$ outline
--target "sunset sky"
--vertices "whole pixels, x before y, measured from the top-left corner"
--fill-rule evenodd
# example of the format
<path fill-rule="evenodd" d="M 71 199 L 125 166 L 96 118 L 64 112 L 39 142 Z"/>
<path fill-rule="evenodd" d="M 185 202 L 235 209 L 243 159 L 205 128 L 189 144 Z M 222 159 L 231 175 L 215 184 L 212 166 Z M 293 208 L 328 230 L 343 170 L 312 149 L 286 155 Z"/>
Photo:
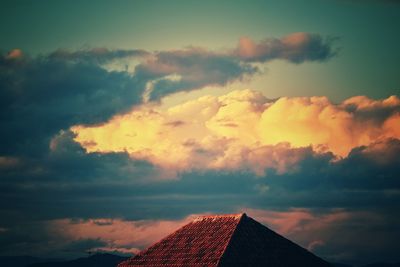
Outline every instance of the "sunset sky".
<path fill-rule="evenodd" d="M 400 33 L 400 1 L 371 0 L 243 1 L 49 1 L 7 0 L 0 3 L 0 255 L 28 255 L 52 258 L 72 258 L 95 252 L 136 253 L 200 214 L 243 212 L 329 261 L 359 264 L 380 261 L 400 261 L 398 252 L 400 233 Z"/>

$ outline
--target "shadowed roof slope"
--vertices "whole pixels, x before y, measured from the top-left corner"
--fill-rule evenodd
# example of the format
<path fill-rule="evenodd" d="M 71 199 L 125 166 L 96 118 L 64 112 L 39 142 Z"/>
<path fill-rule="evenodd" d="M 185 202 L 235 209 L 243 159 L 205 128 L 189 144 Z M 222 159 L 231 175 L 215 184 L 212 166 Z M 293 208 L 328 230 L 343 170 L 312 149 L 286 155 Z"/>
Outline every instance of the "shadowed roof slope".
<path fill-rule="evenodd" d="M 237 214 L 235 215 L 220 215 L 199 217 L 191 222 L 132 258 L 119 264 L 118 267 L 148 266 L 158 267 L 197 266 L 209 267 L 214 266 L 257 266 L 280 267 L 302 266 L 313 267 L 327 267 L 331 265 L 301 247 L 279 235 L 261 224 L 243 214 Z"/>

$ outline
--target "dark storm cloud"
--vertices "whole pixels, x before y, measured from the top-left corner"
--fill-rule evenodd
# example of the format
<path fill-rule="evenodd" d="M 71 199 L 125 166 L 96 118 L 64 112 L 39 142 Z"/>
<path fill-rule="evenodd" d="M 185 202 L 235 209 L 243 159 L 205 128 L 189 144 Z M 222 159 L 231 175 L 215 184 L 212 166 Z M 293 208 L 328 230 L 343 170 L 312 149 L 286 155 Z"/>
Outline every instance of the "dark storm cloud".
<path fill-rule="evenodd" d="M 17 165 L 3 166 L 0 187 L 2 201 L 0 203 L 0 215 L 2 219 L 0 227 L 8 227 L 21 220 L 25 221 L 48 220 L 62 218 L 81 218 L 100 217 L 106 214 L 114 216 L 124 216 L 123 212 L 132 211 L 132 203 L 125 203 L 123 207 L 112 207 L 118 202 L 124 202 L 124 197 L 128 197 L 140 190 L 136 187 L 147 180 L 158 175 L 158 170 L 147 162 L 131 160 L 126 153 L 111 153 L 103 154 L 95 153 L 87 154 L 78 144 L 73 141 L 73 134 L 69 132 L 62 132 L 51 141 L 51 151 L 35 157 L 27 157 L 21 156 Z M 115 194 L 120 194 L 121 198 L 115 198 Z M 130 188 L 128 192 L 125 187 Z"/>
<path fill-rule="evenodd" d="M 368 98 L 364 96 L 357 96 L 349 99 L 345 101 L 342 105 L 345 110 L 353 115 L 354 119 L 358 121 L 365 122 L 372 122 L 377 125 L 382 125 L 389 117 L 399 113 L 400 111 L 399 98 L 398 100 L 397 96 L 392 95 L 382 102 L 381 103 L 374 101 L 368 100 Z"/>
<path fill-rule="evenodd" d="M 77 123 L 90 124 L 103 122 L 115 114 L 127 110 L 134 105 L 140 103 L 143 89 L 127 73 L 112 71 L 110 72 L 90 62 L 71 62 L 45 57 L 31 58 L 23 55 L 17 58 L 0 57 L 0 110 L 1 122 L 0 139 L 2 144 L 0 154 L 34 153 L 38 150 L 46 149 L 51 137 L 62 129 L 66 129 Z"/>
<path fill-rule="evenodd" d="M 298 165 L 298 171 L 279 175 L 275 175 L 273 170 L 268 173 L 266 177 L 258 182 L 267 184 L 270 189 L 264 198 L 260 198 L 256 200 L 259 207 L 274 205 L 278 206 L 285 206 L 323 208 L 330 207 L 377 208 L 383 206 L 396 208 L 400 206 L 400 180 L 396 174 L 400 171 L 400 161 L 396 155 L 400 152 L 400 141 L 396 139 L 391 139 L 366 146 L 353 149 L 349 156 L 338 161 L 330 154 L 316 154 L 311 151 Z"/>
<path fill-rule="evenodd" d="M 152 180 L 158 173 L 157 168 L 146 163 L 132 160 L 124 153 L 104 154 L 93 153 L 87 154 L 71 139 L 55 149 L 50 156 L 25 163 L 24 171 L 16 171 L 17 166 L 5 171 L 1 184 L 4 200 L 1 204 L 2 218 L 10 218 L 9 224 L 19 216 L 27 219 L 55 219 L 69 217 L 81 218 L 104 217 L 123 217 L 131 219 L 156 218 L 178 218 L 188 214 L 208 211 L 221 212 L 233 211 L 240 206 L 258 208 L 280 209 L 289 207 L 330 208 L 338 207 L 359 208 L 398 207 L 400 203 L 400 182 L 396 175 L 400 170 L 399 160 L 396 155 L 400 152 L 400 141 L 393 140 L 355 149 L 348 158 L 333 162 L 333 156 L 329 154 L 316 154 L 310 149 L 299 164 L 297 170 L 289 173 L 278 174 L 275 170 L 267 170 L 266 177 L 256 177 L 251 172 L 241 171 L 233 173 L 228 171 L 189 172 L 183 174 L 179 180 Z M 68 139 L 68 135 L 62 138 Z"/>

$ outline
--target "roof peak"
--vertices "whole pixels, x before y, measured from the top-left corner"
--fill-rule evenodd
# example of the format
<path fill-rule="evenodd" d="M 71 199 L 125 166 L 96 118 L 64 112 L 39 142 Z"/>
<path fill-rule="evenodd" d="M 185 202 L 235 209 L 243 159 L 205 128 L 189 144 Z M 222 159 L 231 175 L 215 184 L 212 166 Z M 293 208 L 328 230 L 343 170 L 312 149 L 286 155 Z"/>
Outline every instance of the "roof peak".
<path fill-rule="evenodd" d="M 256 266 L 281 266 L 294 267 L 299 265 L 313 267 L 329 267 L 329 264 L 306 250 L 281 236 L 249 217 L 244 213 L 234 214 L 211 215 L 201 216 L 177 230 L 171 234 L 130 259 L 119 264 L 118 267 L 141 267 L 145 266 L 162 267 L 205 266 L 209 267 Z"/>
<path fill-rule="evenodd" d="M 193 220 L 193 222 L 204 221 L 202 220 L 211 219 L 223 219 L 230 218 L 235 220 L 239 220 L 243 217 L 247 216 L 246 213 L 237 213 L 235 214 L 227 214 L 209 215 L 205 215 L 199 216 Z"/>

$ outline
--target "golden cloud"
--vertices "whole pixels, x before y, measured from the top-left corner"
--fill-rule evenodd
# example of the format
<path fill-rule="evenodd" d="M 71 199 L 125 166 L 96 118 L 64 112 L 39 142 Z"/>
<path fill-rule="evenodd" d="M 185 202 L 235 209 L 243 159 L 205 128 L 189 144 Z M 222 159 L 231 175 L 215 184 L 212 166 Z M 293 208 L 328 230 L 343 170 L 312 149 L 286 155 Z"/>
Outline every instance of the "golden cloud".
<path fill-rule="evenodd" d="M 76 135 L 75 139 L 89 152 L 127 152 L 132 158 L 147 160 L 161 167 L 178 171 L 197 169 L 226 169 L 230 170 L 247 169 L 261 175 L 266 168 L 273 168 L 280 172 L 292 170 L 301 159 L 312 149 L 317 152 L 331 152 L 338 157 L 346 157 L 353 148 L 373 143 L 388 138 L 400 138 L 400 100 L 395 95 L 383 100 L 372 100 L 366 97 L 353 97 L 339 104 L 331 103 L 327 97 L 283 97 L 275 101 L 268 100 L 259 92 L 248 90 L 240 90 L 221 96 L 205 96 L 166 109 L 154 104 L 145 104 L 135 108 L 129 113 L 116 116 L 103 125 L 90 127 L 79 125 L 70 128 Z"/>

